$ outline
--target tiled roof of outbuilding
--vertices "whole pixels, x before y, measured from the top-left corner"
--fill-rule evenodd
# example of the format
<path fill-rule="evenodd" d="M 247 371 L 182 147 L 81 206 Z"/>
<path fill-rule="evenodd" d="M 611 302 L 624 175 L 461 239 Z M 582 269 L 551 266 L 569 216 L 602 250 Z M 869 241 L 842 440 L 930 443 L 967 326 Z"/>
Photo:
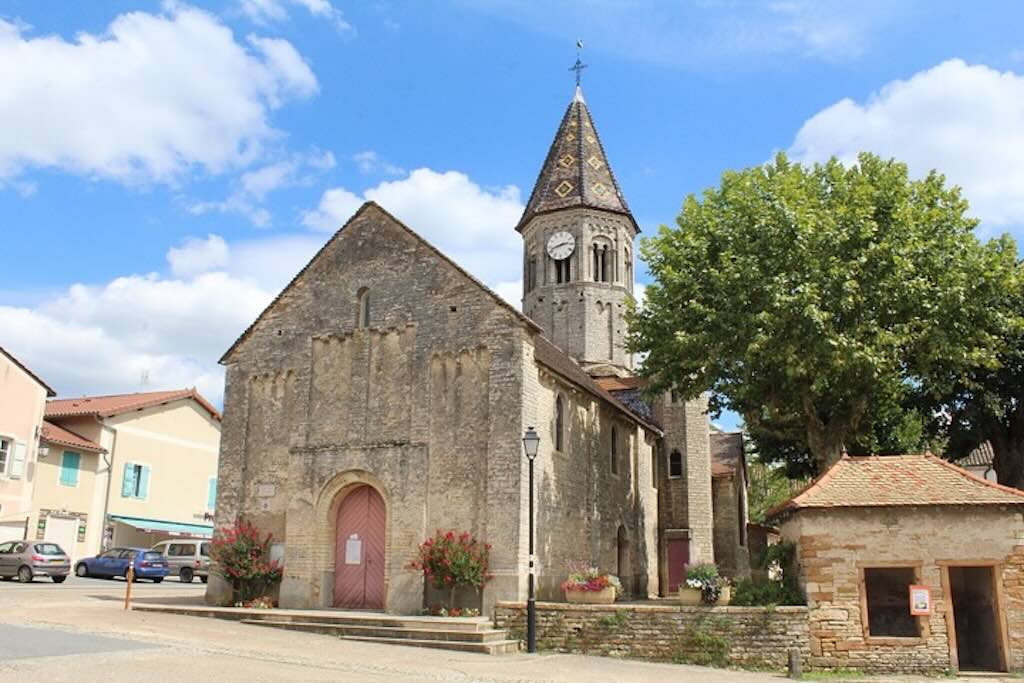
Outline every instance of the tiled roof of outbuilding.
<path fill-rule="evenodd" d="M 800 509 L 936 506 L 1024 505 L 1024 492 L 984 480 L 955 465 L 930 454 L 857 457 L 844 456 L 826 472 L 797 495 L 769 511 L 766 517 L 769 521 Z"/>
<path fill-rule="evenodd" d="M 187 398 L 193 399 L 215 419 L 219 421 L 221 416 L 218 410 L 211 404 L 194 388 L 178 390 L 111 395 L 52 400 L 47 402 L 45 417 L 52 418 L 93 415 L 100 417 L 109 417 L 130 411 L 139 410 Z"/>
<path fill-rule="evenodd" d="M 100 445 L 67 429 L 47 421 L 43 421 L 41 431 L 41 440 L 54 444 L 94 452 L 107 452 Z"/>
<path fill-rule="evenodd" d="M 973 466 L 977 467 L 992 466 L 994 458 L 994 453 L 990 442 L 986 441 L 973 450 L 964 458 L 958 461 L 957 464 L 963 467 Z"/>
<path fill-rule="evenodd" d="M 627 216 L 639 232 L 612 171 L 581 91 L 577 88 L 576 94 L 566 111 L 548 153 L 523 214 L 517 226 L 518 231 L 534 216 L 561 209 L 583 207 L 609 211 Z"/>

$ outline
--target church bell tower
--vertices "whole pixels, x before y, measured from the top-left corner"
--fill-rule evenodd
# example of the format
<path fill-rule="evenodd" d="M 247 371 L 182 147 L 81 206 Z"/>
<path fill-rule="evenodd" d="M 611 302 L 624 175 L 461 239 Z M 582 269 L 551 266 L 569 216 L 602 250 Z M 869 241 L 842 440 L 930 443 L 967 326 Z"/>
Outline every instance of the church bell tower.
<path fill-rule="evenodd" d="M 545 336 L 578 361 L 591 375 L 630 375 L 633 361 L 624 347 L 626 328 L 624 318 L 625 304 L 634 287 L 634 241 L 639 229 L 615 180 L 579 84 L 558 129 L 517 229 L 523 237 L 523 312 L 544 329 Z"/>

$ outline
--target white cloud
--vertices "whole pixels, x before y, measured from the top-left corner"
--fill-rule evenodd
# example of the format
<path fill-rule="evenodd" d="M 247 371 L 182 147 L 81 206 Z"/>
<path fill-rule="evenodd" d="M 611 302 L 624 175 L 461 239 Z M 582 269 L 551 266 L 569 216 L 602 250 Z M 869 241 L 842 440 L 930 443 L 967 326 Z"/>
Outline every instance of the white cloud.
<path fill-rule="evenodd" d="M 330 21 L 339 32 L 348 32 L 353 30 L 351 24 L 345 20 L 342 12 L 331 4 L 328 0 L 240 0 L 240 8 L 250 19 L 258 24 L 266 24 L 273 21 L 285 21 L 290 17 L 286 5 L 297 5 L 308 11 L 311 16 Z"/>
<path fill-rule="evenodd" d="M 1024 224 L 1024 102 L 1024 77 L 1010 71 L 1000 72 L 984 65 L 971 65 L 955 58 L 914 75 L 907 80 L 889 82 L 861 104 L 849 99 L 841 100 L 813 116 L 801 126 L 789 151 L 794 159 L 807 162 L 822 161 L 834 155 L 847 164 L 855 160 L 857 152 L 869 151 L 906 162 L 914 176 L 922 176 L 933 168 L 945 174 L 950 182 L 960 185 L 971 205 L 971 213 L 990 225 Z"/>
<path fill-rule="evenodd" d="M 125 182 L 175 182 L 191 168 L 199 167 L 212 174 L 249 163 L 260 156 L 267 143 L 281 136 L 268 122 L 270 112 L 292 98 L 307 97 L 317 92 L 316 77 L 292 45 L 283 40 L 249 36 L 248 45 L 238 42 L 230 29 L 212 14 L 183 4 L 167 3 L 163 13 L 130 12 L 117 16 L 102 34 L 79 33 L 72 42 L 57 35 L 30 37 L 23 25 L 0 20 L 0 131 L 0 178 L 16 176 L 29 167 L 52 168 Z"/>
<path fill-rule="evenodd" d="M 381 174 L 394 176 L 403 175 L 406 171 L 400 167 L 380 158 L 377 152 L 373 150 L 366 150 L 353 155 L 352 159 L 357 165 L 361 173 L 366 174 Z"/>
<path fill-rule="evenodd" d="M 210 234 L 206 239 L 188 238 L 181 247 L 172 247 L 166 255 L 173 275 L 186 278 L 219 269 L 227 265 L 228 261 L 228 246 L 224 239 L 218 235 Z"/>
<path fill-rule="evenodd" d="M 334 188 L 324 193 L 317 209 L 304 213 L 304 224 L 319 230 L 337 230 L 366 199 L 375 201 L 480 279 L 487 283 L 508 282 L 520 276 L 521 239 L 514 228 L 524 210 L 519 189 L 511 185 L 490 189 L 482 188 L 466 175 L 457 171 L 440 172 L 421 167 L 402 179 L 384 182 L 363 192 L 361 197 L 344 188 Z"/>

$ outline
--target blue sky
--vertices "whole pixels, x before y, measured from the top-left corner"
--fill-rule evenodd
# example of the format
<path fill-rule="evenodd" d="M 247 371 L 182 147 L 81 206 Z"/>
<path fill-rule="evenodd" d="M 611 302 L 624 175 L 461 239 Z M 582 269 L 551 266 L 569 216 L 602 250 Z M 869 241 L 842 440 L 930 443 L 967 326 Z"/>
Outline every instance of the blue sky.
<path fill-rule="evenodd" d="M 513 228 L 571 93 L 575 38 L 585 40 L 584 92 L 624 194 L 644 230 L 672 221 L 684 197 L 715 183 L 722 171 L 761 163 L 781 149 L 804 161 L 853 157 L 861 148 L 906 160 L 917 175 L 936 167 L 963 187 L 986 236 L 1005 231 L 1024 237 L 1024 43 L 1024 4 L 1000 2 L 699 2 L 415 2 L 316 0 L 226 0 L 210 3 L 122 1 L 49 3 L 0 1 L 0 219 L 5 269 L 0 284 L 0 342 L 66 395 L 195 385 L 218 401 L 223 378 L 215 360 L 307 258 L 363 199 L 374 198 L 510 299 L 519 299 L 519 242 Z"/>

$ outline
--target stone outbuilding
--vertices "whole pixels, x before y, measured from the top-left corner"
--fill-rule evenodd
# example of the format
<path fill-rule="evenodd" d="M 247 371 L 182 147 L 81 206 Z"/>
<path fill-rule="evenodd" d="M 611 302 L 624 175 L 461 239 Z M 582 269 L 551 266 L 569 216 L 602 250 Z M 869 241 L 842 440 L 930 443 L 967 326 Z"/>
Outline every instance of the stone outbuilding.
<path fill-rule="evenodd" d="M 845 457 L 799 494 L 769 512 L 768 521 L 779 523 L 782 539 L 796 545 L 796 568 L 808 599 L 811 667 L 842 667 L 871 672 L 941 672 L 949 670 L 1021 671 L 1024 661 L 1024 492 L 988 482 L 930 454 L 880 457 Z"/>

